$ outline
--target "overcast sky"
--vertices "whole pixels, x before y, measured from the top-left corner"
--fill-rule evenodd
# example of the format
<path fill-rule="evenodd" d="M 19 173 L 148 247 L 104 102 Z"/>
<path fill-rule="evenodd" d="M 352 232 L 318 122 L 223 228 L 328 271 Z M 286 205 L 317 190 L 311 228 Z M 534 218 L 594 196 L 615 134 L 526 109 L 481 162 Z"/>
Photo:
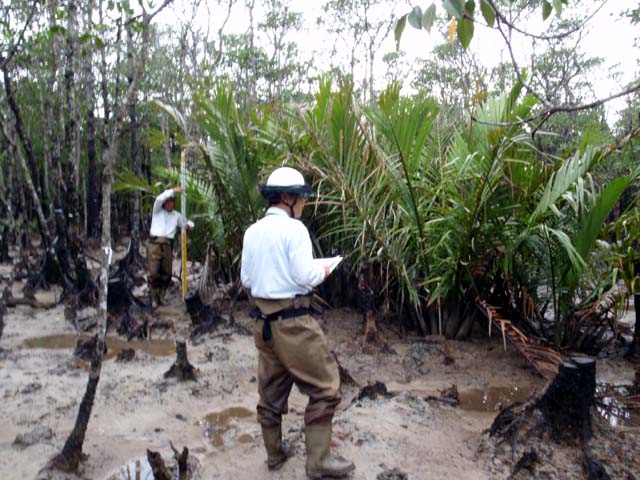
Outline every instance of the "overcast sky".
<path fill-rule="evenodd" d="M 581 39 L 580 48 L 589 56 L 604 57 L 604 65 L 593 80 L 597 97 L 607 96 L 619 90 L 637 75 L 639 51 L 633 48 L 634 38 L 640 35 L 626 19 L 621 18 L 621 13 L 637 4 L 636 0 L 572 1 L 564 13 L 575 13 L 579 10 L 585 16 L 594 12 L 600 4 L 605 4 L 589 22 L 587 31 Z M 287 39 L 297 42 L 303 58 L 313 58 L 316 65 L 321 69 L 324 63 L 328 64 L 334 38 L 326 31 L 326 27 L 318 26 L 317 19 L 324 16 L 322 6 L 325 1 L 301 0 L 289 0 L 291 10 L 302 12 L 304 24 L 301 31 L 293 33 Z M 503 40 L 497 31 L 478 25 L 470 47 L 479 57 L 482 63 L 490 68 L 500 62 L 510 60 Z M 416 65 L 415 60 L 428 57 L 434 45 L 442 42 L 442 30 L 435 27 L 430 34 L 421 30 L 416 30 L 407 25 L 402 39 L 401 50 L 405 52 L 409 65 Z M 202 6 L 196 21 L 204 31 L 209 23 L 211 36 L 215 35 L 226 13 L 223 8 L 211 5 L 209 12 Z M 242 33 L 247 31 L 249 22 L 244 0 L 237 1 L 224 33 Z M 382 61 L 383 54 L 396 50 L 392 30 L 379 50 L 375 69 L 377 90 L 385 85 L 385 66 Z M 159 20 L 163 23 L 175 23 L 177 18 L 185 20 L 190 10 L 191 0 L 176 0 L 172 7 L 163 13 Z M 382 15 L 389 16 L 392 11 L 398 16 L 408 12 L 412 5 L 430 6 L 431 2 L 403 2 L 389 2 Z M 525 63 L 531 52 L 530 42 L 514 33 L 514 49 L 519 62 Z M 543 33 L 553 17 L 543 24 L 538 11 L 538 16 L 522 26 L 528 31 L 535 33 Z M 612 112 L 624 106 L 624 100 L 618 100 L 609 105 L 608 110 Z M 619 78 L 615 81 L 608 78 L 610 72 L 620 72 Z M 264 11 L 258 7 L 256 14 L 258 23 Z M 442 14 L 441 2 L 437 0 L 436 4 Z"/>

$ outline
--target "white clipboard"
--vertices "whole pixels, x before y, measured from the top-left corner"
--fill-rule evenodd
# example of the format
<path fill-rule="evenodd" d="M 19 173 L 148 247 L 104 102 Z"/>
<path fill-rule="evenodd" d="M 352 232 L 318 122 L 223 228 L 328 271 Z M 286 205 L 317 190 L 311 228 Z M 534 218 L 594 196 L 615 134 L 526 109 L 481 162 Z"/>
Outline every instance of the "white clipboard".
<path fill-rule="evenodd" d="M 313 264 L 324 268 L 324 265 L 328 265 L 331 273 L 335 270 L 336 267 L 340 264 L 343 259 L 343 256 L 336 256 L 334 257 L 313 259 Z"/>

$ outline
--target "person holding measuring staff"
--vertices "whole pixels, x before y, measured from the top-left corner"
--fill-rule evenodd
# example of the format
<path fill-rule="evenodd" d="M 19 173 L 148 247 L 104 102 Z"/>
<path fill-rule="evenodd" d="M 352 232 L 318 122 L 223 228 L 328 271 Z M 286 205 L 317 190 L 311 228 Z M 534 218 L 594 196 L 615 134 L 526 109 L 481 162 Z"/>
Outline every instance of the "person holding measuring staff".
<path fill-rule="evenodd" d="M 166 290 L 171 284 L 174 239 L 177 228 L 185 226 L 186 231 L 194 227 L 194 223 L 188 220 L 181 214 L 174 210 L 175 194 L 182 192 L 181 186 L 166 190 L 158 196 L 154 202 L 149 239 L 146 244 L 149 273 L 148 278 L 152 309 L 156 307 L 162 303 Z"/>
<path fill-rule="evenodd" d="M 341 478 L 349 474 L 356 468 L 352 462 L 331 453 L 332 418 L 341 399 L 339 391 L 340 383 L 338 367 L 319 325 L 309 314 L 312 288 L 322 283 L 341 258 L 325 259 L 313 259 L 311 242 L 307 228 L 299 219 L 305 206 L 305 197 L 313 192 L 299 172 L 289 167 L 282 167 L 272 172 L 266 183 L 260 186 L 261 193 L 270 204 L 266 216 L 248 228 L 244 236 L 241 266 L 241 278 L 243 286 L 248 289 L 257 308 L 255 313 L 254 338 L 259 354 L 258 377 L 259 400 L 257 412 L 267 453 L 267 465 L 270 470 L 278 470 L 289 456 L 282 445 L 281 415 L 288 411 L 288 398 L 294 383 L 310 398 L 305 413 L 305 440 L 307 453 L 306 472 L 309 478 L 318 479 L 324 476 Z"/>

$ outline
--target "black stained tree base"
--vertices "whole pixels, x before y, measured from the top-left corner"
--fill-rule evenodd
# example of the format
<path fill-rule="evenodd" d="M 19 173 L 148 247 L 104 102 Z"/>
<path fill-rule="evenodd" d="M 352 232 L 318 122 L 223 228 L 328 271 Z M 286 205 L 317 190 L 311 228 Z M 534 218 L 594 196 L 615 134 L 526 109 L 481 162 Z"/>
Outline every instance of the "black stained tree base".
<path fill-rule="evenodd" d="M 175 362 L 168 371 L 164 374 L 164 378 L 169 378 L 174 377 L 179 381 L 197 381 L 196 377 L 195 368 L 189 363 L 187 355 L 187 348 L 186 343 L 183 339 L 177 338 L 176 341 L 176 354 L 177 358 Z"/>
<path fill-rule="evenodd" d="M 216 310 L 209 305 L 203 303 L 198 290 L 190 290 L 185 297 L 185 302 L 193 327 L 191 337 L 194 338 L 212 332 L 220 325 L 222 318 Z"/>
<path fill-rule="evenodd" d="M 82 449 L 85 435 L 90 418 L 97 388 L 99 382 L 102 363 L 103 355 L 99 354 L 99 348 L 95 348 L 93 356 L 87 386 L 79 408 L 78 415 L 73 429 L 65 443 L 62 452 L 52 459 L 50 463 L 50 467 L 64 472 L 76 472 L 83 456 Z M 105 348 L 101 341 L 97 341 L 97 345 Z"/>
<path fill-rule="evenodd" d="M 595 360 L 583 357 L 578 357 L 561 365 L 557 376 L 541 398 L 536 402 L 535 407 L 542 412 L 547 423 L 556 439 L 573 439 L 577 438 L 583 441 L 588 441 L 592 435 L 590 408 L 594 405 L 596 384 L 595 377 Z"/>
<path fill-rule="evenodd" d="M 589 442 L 593 436 L 591 410 L 595 403 L 596 377 L 595 360 L 585 357 L 575 357 L 561 365 L 557 375 L 542 396 L 523 405 L 513 405 L 501 411 L 495 419 L 489 431 L 490 436 L 500 438 L 510 443 L 514 453 L 518 443 L 525 445 L 534 432 L 548 432 L 552 440 L 561 443 L 578 444 L 583 453 L 583 467 L 588 480 L 605 480 L 610 478 L 604 465 L 592 454 Z"/>

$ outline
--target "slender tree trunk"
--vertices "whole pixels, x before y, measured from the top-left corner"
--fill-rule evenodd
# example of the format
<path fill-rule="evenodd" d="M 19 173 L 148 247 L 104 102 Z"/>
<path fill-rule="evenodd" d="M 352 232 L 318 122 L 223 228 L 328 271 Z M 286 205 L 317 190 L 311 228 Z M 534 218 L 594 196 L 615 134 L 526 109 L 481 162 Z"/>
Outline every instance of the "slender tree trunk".
<path fill-rule="evenodd" d="M 116 75 L 114 92 L 114 99 L 112 111 L 116 112 L 120 112 L 120 98 L 121 76 L 121 43 L 123 20 L 121 15 L 117 21 L 117 25 L 116 40 L 115 44 L 116 48 L 116 56 L 115 67 Z M 118 235 L 119 218 L 119 214 L 117 202 L 111 202 L 111 225 L 112 233 L 114 236 Z"/>
<path fill-rule="evenodd" d="M 161 130 L 164 138 L 163 145 L 164 150 L 165 162 L 167 168 L 171 168 L 171 153 L 169 131 L 168 123 L 165 114 L 161 114 Z"/>
<path fill-rule="evenodd" d="M 95 98 L 93 66 L 93 49 L 89 48 L 84 60 L 85 76 L 86 85 L 85 86 L 87 110 L 87 146 L 88 166 L 86 186 L 87 208 L 87 213 L 86 217 L 87 225 L 87 237 L 92 238 L 98 238 L 99 229 L 99 214 L 100 210 L 99 199 L 98 176 L 96 165 L 96 137 L 95 116 L 94 112 L 95 104 Z M 87 28 L 91 29 L 93 2 L 92 0 L 87 0 Z"/>
<path fill-rule="evenodd" d="M 24 127 L 21 113 L 14 96 L 12 80 L 10 75 L 8 65 L 2 67 L 5 91 L 8 103 L 14 117 L 14 127 L 27 156 L 28 165 L 31 171 L 31 176 L 34 180 L 33 185 L 39 198 L 42 194 L 42 190 L 39 186 L 38 181 L 38 175 L 39 171 L 36 159 L 30 139 L 26 133 Z"/>
<path fill-rule="evenodd" d="M 19 257 L 23 266 L 27 268 L 32 243 L 30 234 L 29 221 L 28 222 L 29 215 L 28 206 L 25 193 L 26 187 L 25 182 L 22 181 L 21 168 L 16 161 L 16 166 L 14 178 L 14 188 L 16 192 L 16 210 L 18 214 L 18 221 L 17 230 L 19 250 Z M 17 150 L 19 147 L 14 144 L 11 149 L 16 159 L 18 154 Z"/>
<path fill-rule="evenodd" d="M 255 102 L 257 98 L 256 86 L 257 80 L 257 64 L 255 48 L 254 41 L 254 18 L 253 16 L 255 4 L 255 0 L 251 0 L 250 2 L 247 2 L 247 7 L 249 8 L 250 26 L 250 47 L 251 63 L 252 81 L 250 81 L 250 88 L 251 100 Z"/>
<path fill-rule="evenodd" d="M 78 134 L 78 121 L 76 103 L 76 74 L 77 14 L 77 5 L 75 0 L 69 0 L 67 6 L 67 37 L 65 54 L 66 58 L 65 72 L 66 108 L 67 119 L 65 137 L 67 149 L 67 157 L 69 178 L 67 184 L 67 196 L 66 200 L 68 224 L 74 227 L 74 236 L 79 229 L 79 161 Z"/>
<path fill-rule="evenodd" d="M 141 260 L 140 253 L 140 226 L 141 222 L 140 201 L 140 191 L 137 190 L 133 192 L 133 203 L 130 211 L 131 215 L 130 220 L 131 229 L 130 248 L 128 254 L 130 264 L 134 264 Z M 131 165 L 134 175 L 140 176 L 140 163 L 137 133 L 137 129 L 136 94 L 129 98 L 128 105 L 130 128 L 130 145 Z M 134 64 L 133 26 L 129 16 L 127 30 L 127 77 L 129 88 L 134 80 Z M 129 8 L 129 3 L 127 0 L 127 8 Z"/>
<path fill-rule="evenodd" d="M 102 150 L 106 150 L 108 147 L 108 128 L 110 120 L 110 108 L 108 84 L 108 73 L 106 57 L 106 48 L 102 47 L 100 50 L 100 63 L 101 85 L 101 89 L 103 108 L 103 125 L 101 138 Z M 105 0 L 99 0 L 99 21 L 102 25 L 104 23 L 103 2 Z"/>
<path fill-rule="evenodd" d="M 35 208 L 36 218 L 45 251 L 45 257 L 47 261 L 52 263 L 50 268 L 55 270 L 54 274 L 61 277 L 66 280 L 66 286 L 68 289 L 71 285 L 69 280 L 63 269 L 59 265 L 54 248 L 53 238 L 49 230 L 38 191 L 37 191 L 25 158 L 15 139 L 15 135 L 4 120 L 0 118 L 0 122 L 4 136 L 14 151 L 16 160 L 22 172 L 24 182 L 22 182 L 29 195 L 34 208 Z M 26 210 L 26 205 L 20 210 Z"/>
<path fill-rule="evenodd" d="M 50 199 L 54 205 L 54 209 L 61 209 L 61 196 L 66 194 L 66 182 L 62 182 L 62 177 L 60 161 L 61 157 L 61 148 L 60 139 L 56 127 L 54 107 L 54 102 L 57 97 L 55 90 L 55 85 L 58 69 L 57 59 L 59 55 L 59 34 L 53 33 L 50 37 L 51 54 L 49 57 L 49 70 L 46 84 L 47 86 L 47 94 L 45 100 L 45 130 L 49 145 L 49 152 L 51 164 L 52 195 Z M 49 26 L 51 30 L 55 25 L 55 17 L 57 9 L 57 0 L 49 0 Z"/>
<path fill-rule="evenodd" d="M 15 237 L 15 220 L 11 198 L 10 191 L 7 187 L 11 183 L 5 181 L 5 170 L 9 172 L 10 166 L 8 161 L 5 164 L 0 166 L 0 207 L 6 214 L 7 222 L 1 227 L 0 234 L 0 262 L 6 262 L 10 260 L 9 255 L 9 244 Z M 9 151 L 9 145 L 6 139 L 2 143 L 3 151 Z"/>
<path fill-rule="evenodd" d="M 46 145 L 47 139 L 45 138 L 43 142 L 45 146 L 43 154 L 42 167 L 43 191 L 43 199 L 42 197 L 43 208 L 47 217 L 51 216 L 52 210 L 51 200 L 53 186 L 50 178 L 51 152 L 51 148 Z M 43 92 L 41 88 L 37 90 L 41 107 L 41 118 L 47 118 L 47 103 L 51 101 L 47 99 L 48 91 Z M 46 85 L 46 80 L 43 78 L 39 78 L 37 82 L 41 85 Z"/>
<path fill-rule="evenodd" d="M 50 467 L 67 472 L 73 472 L 77 471 L 82 455 L 82 450 L 87 427 L 90 419 L 98 383 L 100 378 L 107 327 L 107 307 L 109 268 L 112 259 L 111 236 L 111 193 L 115 160 L 118 151 L 120 135 L 125 115 L 125 108 L 119 108 L 109 138 L 109 148 L 103 152 L 102 157 L 103 162 L 102 185 L 102 211 L 101 266 L 98 311 L 98 334 L 87 385 L 79 410 L 74 427 L 66 441 L 62 451 L 49 463 Z M 133 80 L 129 86 L 126 95 L 126 105 L 136 93 L 139 81 L 144 70 L 149 40 L 149 27 L 153 16 L 143 12 L 141 49 L 140 54 L 140 63 L 134 74 Z M 167 0 L 159 8 L 156 13 L 163 9 L 171 0 Z"/>
<path fill-rule="evenodd" d="M 640 293 L 636 293 L 634 296 L 635 323 L 633 340 L 631 348 L 630 353 L 635 356 L 640 356 Z"/>

